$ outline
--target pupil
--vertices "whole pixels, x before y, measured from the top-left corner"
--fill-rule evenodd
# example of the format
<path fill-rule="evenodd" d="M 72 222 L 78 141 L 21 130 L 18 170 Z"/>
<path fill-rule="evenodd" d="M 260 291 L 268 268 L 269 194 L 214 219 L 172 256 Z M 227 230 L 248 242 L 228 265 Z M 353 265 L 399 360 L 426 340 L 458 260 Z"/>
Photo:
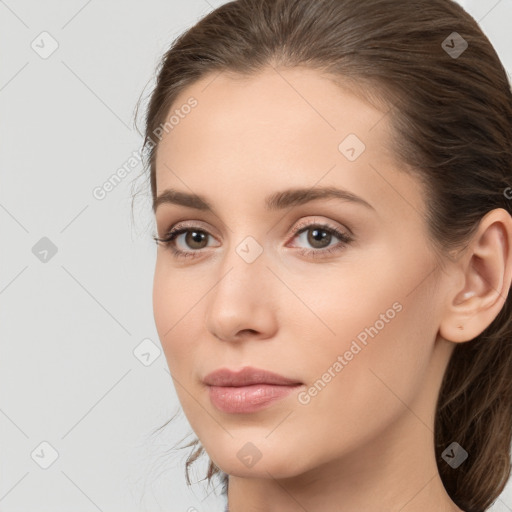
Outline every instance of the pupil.
<path fill-rule="evenodd" d="M 313 229 L 312 232 L 312 238 L 314 242 L 325 242 L 330 236 L 330 234 L 324 230 L 320 229 Z M 328 239 L 327 243 L 321 244 L 323 246 L 328 245 L 329 241 Z M 318 235 L 320 235 L 319 237 L 318 239 Z M 310 242 L 311 244 L 311 240 L 309 240 Z M 312 245 L 314 245 L 313 242 Z"/>
<path fill-rule="evenodd" d="M 194 232 L 189 232 L 190 237 L 194 243 L 198 243 L 199 245 L 204 239 L 206 234 L 199 232 L 192 231 Z"/>

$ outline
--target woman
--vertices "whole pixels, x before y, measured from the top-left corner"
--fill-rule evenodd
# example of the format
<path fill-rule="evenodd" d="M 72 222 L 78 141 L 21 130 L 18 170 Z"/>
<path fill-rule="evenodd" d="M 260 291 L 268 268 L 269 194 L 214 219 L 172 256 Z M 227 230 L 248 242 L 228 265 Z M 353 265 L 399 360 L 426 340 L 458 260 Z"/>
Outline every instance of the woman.
<path fill-rule="evenodd" d="M 158 243 L 153 302 L 156 325 L 183 410 L 198 438 L 185 470 L 205 450 L 210 460 L 207 478 L 222 477 L 230 511 L 485 511 L 498 497 L 510 476 L 512 344 L 510 289 L 512 277 L 512 96 L 507 76 L 493 47 L 472 18 L 452 0 L 239 0 L 218 7 L 177 39 L 163 58 L 147 111 L 145 140 Z"/>

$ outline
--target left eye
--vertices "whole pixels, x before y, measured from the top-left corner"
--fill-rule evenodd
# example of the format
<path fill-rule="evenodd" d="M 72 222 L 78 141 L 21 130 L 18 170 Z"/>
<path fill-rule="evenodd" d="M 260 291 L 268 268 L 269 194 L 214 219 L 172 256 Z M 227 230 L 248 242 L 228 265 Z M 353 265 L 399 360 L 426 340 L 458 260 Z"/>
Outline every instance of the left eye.
<path fill-rule="evenodd" d="M 303 248 L 298 248 L 298 252 L 306 255 L 319 256 L 339 250 L 352 241 L 352 237 L 336 228 L 327 225 L 311 223 L 299 226 L 294 232 L 292 238 L 302 237 L 302 241 L 304 241 L 303 235 L 307 235 L 304 240 L 313 247 L 313 249 Z M 173 254 L 179 258 L 184 258 L 197 257 L 200 249 L 207 247 L 208 237 L 211 236 L 207 231 L 193 226 L 187 227 L 175 227 L 171 229 L 163 239 L 153 236 L 154 240 L 161 243 L 166 247 L 170 248 Z M 181 235 L 185 235 L 183 240 L 186 246 L 190 247 L 194 250 L 188 250 L 178 249 L 176 246 Z M 330 246 L 333 237 L 338 238 L 340 243 Z M 202 244 L 206 241 L 206 245 Z"/>
<path fill-rule="evenodd" d="M 302 237 L 302 241 L 304 241 L 304 235 L 306 235 L 305 240 L 306 242 L 316 249 L 323 249 L 329 246 L 334 237 L 340 239 L 341 242 L 348 243 L 352 240 L 348 235 L 338 230 L 327 225 L 322 225 L 310 224 L 310 225 L 296 231 L 293 238 Z"/>

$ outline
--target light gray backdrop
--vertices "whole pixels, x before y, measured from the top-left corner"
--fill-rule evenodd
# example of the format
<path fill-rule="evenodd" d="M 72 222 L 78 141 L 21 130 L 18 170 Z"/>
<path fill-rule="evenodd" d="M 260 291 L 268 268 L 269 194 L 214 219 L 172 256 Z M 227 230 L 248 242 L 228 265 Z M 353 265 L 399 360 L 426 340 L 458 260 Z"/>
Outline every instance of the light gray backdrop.
<path fill-rule="evenodd" d="M 42 1 L 0 0 L 0 37 L 2 56 L 0 71 L 1 143 L 0 230 L 3 242 L 0 254 L 0 512 L 106 512 L 223 510 L 223 500 L 200 483 L 188 488 L 184 476 L 185 449 L 171 456 L 166 451 L 191 431 L 183 415 L 158 437 L 150 434 L 176 412 L 178 403 L 154 325 L 151 294 L 155 252 L 149 197 L 140 196 L 131 217 L 131 190 L 149 191 L 140 177 L 141 167 L 137 160 L 142 139 L 133 126 L 134 110 L 140 94 L 149 95 L 156 63 L 173 38 L 224 1 L 202 0 L 153 0 L 143 1 L 55 0 Z M 509 72 L 512 68 L 512 0 L 469 0 L 463 4 L 479 22 L 495 46 Z M 510 483 L 492 511 L 512 511 L 512 487 Z M 114 173 L 123 178 L 111 190 L 104 184 Z M 207 462 L 202 461 L 192 478 L 201 479 Z"/>

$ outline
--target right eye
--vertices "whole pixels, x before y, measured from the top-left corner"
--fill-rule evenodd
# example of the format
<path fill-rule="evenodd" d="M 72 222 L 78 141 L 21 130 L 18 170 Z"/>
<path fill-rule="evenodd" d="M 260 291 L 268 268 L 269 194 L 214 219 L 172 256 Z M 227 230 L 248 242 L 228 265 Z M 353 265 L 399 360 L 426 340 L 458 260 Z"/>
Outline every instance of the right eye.
<path fill-rule="evenodd" d="M 203 229 L 196 226 L 189 226 L 185 227 L 176 226 L 171 229 L 162 239 L 155 236 L 152 237 L 157 243 L 160 242 L 165 247 L 169 248 L 176 257 L 181 258 L 197 257 L 196 252 L 207 247 L 207 245 L 203 245 L 205 241 L 208 241 L 208 237 L 213 235 L 211 235 Z M 176 243 L 181 235 L 186 235 L 183 240 L 188 247 L 190 247 L 194 250 L 185 250 L 177 248 Z"/>

